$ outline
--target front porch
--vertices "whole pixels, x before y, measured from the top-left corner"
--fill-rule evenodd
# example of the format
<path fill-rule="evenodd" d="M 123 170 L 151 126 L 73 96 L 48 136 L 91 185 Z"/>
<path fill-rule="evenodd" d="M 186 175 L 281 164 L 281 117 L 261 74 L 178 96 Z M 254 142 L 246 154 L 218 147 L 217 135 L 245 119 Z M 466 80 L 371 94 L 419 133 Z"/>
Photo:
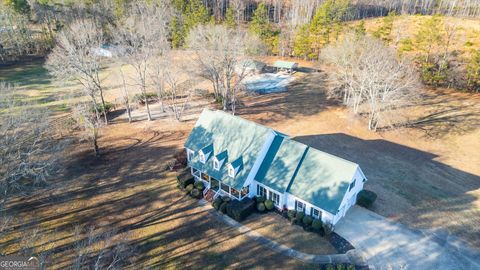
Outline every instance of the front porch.
<path fill-rule="evenodd" d="M 206 199 L 209 200 L 214 199 L 219 196 L 228 196 L 236 200 L 241 200 L 248 196 L 249 192 L 249 186 L 243 187 L 240 191 L 224 183 L 193 167 L 190 167 L 192 176 L 194 176 L 195 182 L 200 181 L 204 183 L 205 187 L 203 194 Z M 208 196 L 211 198 L 207 198 L 207 192 L 214 196 Z"/>

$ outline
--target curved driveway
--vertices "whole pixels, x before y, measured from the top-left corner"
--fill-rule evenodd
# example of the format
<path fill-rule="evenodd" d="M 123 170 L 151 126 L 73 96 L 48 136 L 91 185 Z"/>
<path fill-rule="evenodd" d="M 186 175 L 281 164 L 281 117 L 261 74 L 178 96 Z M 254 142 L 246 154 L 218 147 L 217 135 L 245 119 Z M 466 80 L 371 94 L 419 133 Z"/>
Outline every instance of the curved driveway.
<path fill-rule="evenodd" d="M 442 236 L 432 234 L 428 235 L 418 230 L 412 230 L 403 225 L 391 222 L 381 216 L 361 207 L 355 206 L 349 210 L 347 214 L 336 226 L 335 231 L 350 242 L 361 254 L 370 266 L 374 269 L 410 269 L 435 270 L 440 269 L 444 270 L 453 269 L 457 270 L 461 269 L 469 270 L 480 269 L 480 253 L 471 250 L 463 247 L 459 241 L 454 239 L 446 234 Z"/>

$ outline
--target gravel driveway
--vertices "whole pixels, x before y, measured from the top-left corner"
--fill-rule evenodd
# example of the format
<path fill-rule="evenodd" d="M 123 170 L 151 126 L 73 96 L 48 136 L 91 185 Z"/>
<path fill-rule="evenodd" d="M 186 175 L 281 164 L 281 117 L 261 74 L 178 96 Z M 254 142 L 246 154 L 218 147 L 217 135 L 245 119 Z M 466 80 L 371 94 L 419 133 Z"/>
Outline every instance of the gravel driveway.
<path fill-rule="evenodd" d="M 466 248 L 457 240 L 447 234 L 439 234 L 427 233 L 417 230 L 412 230 L 401 224 L 391 222 L 381 216 L 361 207 L 353 206 L 349 211 L 345 217 L 336 225 L 335 231 L 353 244 L 366 260 L 373 269 L 414 269 L 433 270 L 440 269 L 445 270 L 450 269 L 461 270 L 465 269 L 467 270 L 480 269 L 480 255 L 471 249 Z"/>

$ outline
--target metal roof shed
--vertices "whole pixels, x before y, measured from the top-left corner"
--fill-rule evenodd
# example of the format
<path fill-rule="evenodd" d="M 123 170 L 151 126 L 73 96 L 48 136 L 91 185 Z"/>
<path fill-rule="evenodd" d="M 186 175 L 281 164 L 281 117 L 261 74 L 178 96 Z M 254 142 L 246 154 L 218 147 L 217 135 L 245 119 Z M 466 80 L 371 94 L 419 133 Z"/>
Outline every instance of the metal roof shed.
<path fill-rule="evenodd" d="M 287 70 L 290 72 L 291 72 L 298 67 L 298 63 L 294 62 L 278 60 L 274 62 L 273 67 L 274 67 L 278 70 L 279 69 L 283 70 Z"/>

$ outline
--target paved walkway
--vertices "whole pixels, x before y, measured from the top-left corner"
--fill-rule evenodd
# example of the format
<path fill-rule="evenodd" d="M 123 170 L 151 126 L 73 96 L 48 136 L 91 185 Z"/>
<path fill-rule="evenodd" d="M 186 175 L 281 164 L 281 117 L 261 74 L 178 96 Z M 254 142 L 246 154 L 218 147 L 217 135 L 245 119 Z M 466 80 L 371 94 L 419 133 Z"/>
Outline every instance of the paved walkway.
<path fill-rule="evenodd" d="M 403 225 L 391 222 L 381 216 L 361 207 L 355 206 L 349 210 L 347 215 L 336 225 L 335 231 L 351 243 L 361 255 L 365 258 L 372 269 L 411 269 L 434 270 L 438 269 L 447 270 L 451 269 L 460 270 L 467 270 L 480 269 L 480 254 L 470 249 L 466 248 L 457 240 L 447 234 L 441 236 L 410 229 Z"/>
<path fill-rule="evenodd" d="M 364 265 L 363 259 L 357 255 L 355 250 L 350 251 L 345 254 L 321 255 L 316 255 L 303 253 L 271 240 L 265 237 L 246 226 L 232 219 L 226 215 L 220 214 L 205 201 L 201 199 L 200 203 L 201 207 L 220 220 L 233 227 L 242 233 L 256 241 L 284 255 L 309 263 L 317 264 L 338 263 L 352 263 L 358 265 Z"/>

